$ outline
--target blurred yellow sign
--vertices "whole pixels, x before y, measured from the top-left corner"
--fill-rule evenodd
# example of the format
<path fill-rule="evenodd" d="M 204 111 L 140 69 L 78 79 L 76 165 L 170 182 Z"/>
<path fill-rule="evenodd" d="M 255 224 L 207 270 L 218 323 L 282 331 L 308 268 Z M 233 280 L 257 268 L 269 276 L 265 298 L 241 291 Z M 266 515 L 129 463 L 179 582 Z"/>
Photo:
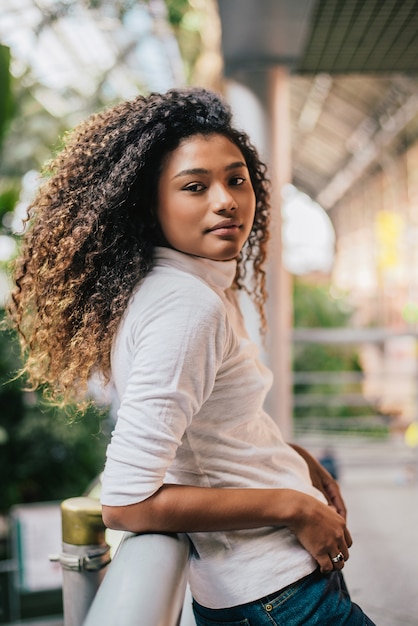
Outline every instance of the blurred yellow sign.
<path fill-rule="evenodd" d="M 377 251 L 378 257 L 378 267 L 383 270 L 398 267 L 401 261 L 400 252 L 404 227 L 404 220 L 399 214 L 393 211 L 383 210 L 378 212 L 376 216 L 375 229 L 378 247 Z"/>
<path fill-rule="evenodd" d="M 406 444 L 410 447 L 417 447 L 418 445 L 418 422 L 412 422 L 408 427 L 405 432 L 405 440 Z"/>

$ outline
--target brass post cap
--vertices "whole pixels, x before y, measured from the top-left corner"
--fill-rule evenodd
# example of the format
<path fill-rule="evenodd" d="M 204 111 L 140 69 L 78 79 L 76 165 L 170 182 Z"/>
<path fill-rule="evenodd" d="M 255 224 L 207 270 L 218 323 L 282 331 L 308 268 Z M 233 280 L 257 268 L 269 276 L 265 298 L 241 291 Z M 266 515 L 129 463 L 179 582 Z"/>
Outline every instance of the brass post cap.
<path fill-rule="evenodd" d="M 105 543 L 104 534 L 105 528 L 102 518 L 100 502 L 96 499 L 88 497 L 75 497 L 64 500 L 61 504 L 62 526 L 62 542 L 74 545 L 98 545 Z"/>

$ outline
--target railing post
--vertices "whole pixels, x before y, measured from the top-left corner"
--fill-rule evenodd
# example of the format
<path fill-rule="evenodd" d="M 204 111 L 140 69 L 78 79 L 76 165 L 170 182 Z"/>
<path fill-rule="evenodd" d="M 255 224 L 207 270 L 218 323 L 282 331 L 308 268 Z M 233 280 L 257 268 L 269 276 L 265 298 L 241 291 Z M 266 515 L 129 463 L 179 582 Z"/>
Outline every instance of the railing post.
<path fill-rule="evenodd" d="M 105 540 L 105 528 L 102 520 L 100 503 L 95 499 L 87 497 L 75 497 L 63 501 L 61 505 L 62 523 L 62 553 L 54 559 L 61 563 L 63 575 L 64 626 L 82 626 L 83 622 L 105 573 L 106 567 L 110 561 L 110 549 Z"/>

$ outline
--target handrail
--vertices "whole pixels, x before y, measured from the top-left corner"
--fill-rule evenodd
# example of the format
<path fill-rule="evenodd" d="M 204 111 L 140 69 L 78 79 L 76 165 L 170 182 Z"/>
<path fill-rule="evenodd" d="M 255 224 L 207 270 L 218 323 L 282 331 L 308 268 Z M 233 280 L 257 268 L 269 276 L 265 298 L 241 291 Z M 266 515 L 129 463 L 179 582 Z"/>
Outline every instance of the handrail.
<path fill-rule="evenodd" d="M 94 599 L 83 626 L 137 626 L 141 624 L 148 626 L 196 626 L 190 607 L 186 606 L 182 617 L 188 575 L 189 543 L 186 537 L 182 535 L 148 534 L 137 535 L 126 532 L 119 546 L 116 554 Z"/>
<path fill-rule="evenodd" d="M 125 533 L 110 563 L 110 549 L 105 540 L 105 527 L 102 520 L 100 503 L 95 497 L 69 498 L 61 503 L 62 523 L 62 554 L 50 558 L 61 563 L 63 575 L 64 626 L 139 626 L 195 626 L 189 590 L 187 585 L 190 550 L 190 543 L 185 535 L 169 534 L 141 534 Z"/>

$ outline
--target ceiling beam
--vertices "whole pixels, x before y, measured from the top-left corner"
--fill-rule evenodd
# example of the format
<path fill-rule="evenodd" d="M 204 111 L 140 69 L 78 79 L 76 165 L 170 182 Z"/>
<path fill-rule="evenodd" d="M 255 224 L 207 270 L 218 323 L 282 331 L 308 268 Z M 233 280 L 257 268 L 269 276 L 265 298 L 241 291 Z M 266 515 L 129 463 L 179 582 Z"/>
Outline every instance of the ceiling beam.
<path fill-rule="evenodd" d="M 335 205 L 365 173 L 372 164 L 378 163 L 395 139 L 418 114 L 418 89 L 413 93 L 405 97 L 401 105 L 377 125 L 377 131 L 358 147 L 345 166 L 337 172 L 325 188 L 317 196 L 318 203 L 326 210 L 331 210 Z M 370 119 L 369 127 L 373 128 L 375 120 Z M 366 126 L 367 117 L 360 126 Z"/>

